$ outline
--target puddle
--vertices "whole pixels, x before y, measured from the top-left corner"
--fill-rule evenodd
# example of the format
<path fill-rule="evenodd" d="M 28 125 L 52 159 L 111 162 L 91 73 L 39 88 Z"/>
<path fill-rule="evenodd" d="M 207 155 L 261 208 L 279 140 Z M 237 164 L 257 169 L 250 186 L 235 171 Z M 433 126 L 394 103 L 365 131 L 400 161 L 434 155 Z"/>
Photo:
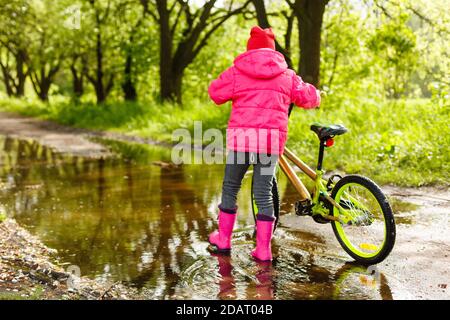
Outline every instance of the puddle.
<path fill-rule="evenodd" d="M 389 198 L 389 202 L 393 211 L 395 214 L 395 220 L 397 224 L 409 224 L 409 225 L 414 223 L 415 216 L 413 212 L 417 210 L 421 207 L 420 205 L 402 200 L 400 198 L 391 196 Z"/>
<path fill-rule="evenodd" d="M 182 273 L 182 282 L 178 285 L 173 298 L 190 298 L 194 292 L 194 298 L 205 299 L 292 299 L 392 299 L 392 294 L 386 277 L 382 274 L 372 275 L 368 273 L 367 268 L 346 263 L 329 257 L 318 255 L 312 255 L 308 252 L 283 246 L 279 242 L 273 246 L 277 257 L 272 263 L 255 262 L 242 252 L 251 250 L 251 245 L 237 244 L 239 252 L 234 252 L 229 256 L 209 256 L 197 260 Z"/>
<path fill-rule="evenodd" d="M 350 265 L 341 257 L 328 253 L 323 236 L 310 232 L 290 230 L 281 224 L 274 242 L 274 251 L 277 258 L 273 264 L 256 263 L 248 256 L 253 244 L 251 237 L 253 222 L 248 195 L 250 191 L 250 175 L 246 176 L 238 201 L 240 210 L 232 255 L 228 257 L 210 255 L 207 251 L 206 237 L 215 227 L 216 209 L 219 204 L 223 165 L 190 165 L 174 166 L 166 165 L 170 159 L 170 149 L 113 142 L 105 142 L 110 147 L 126 156 L 104 159 L 86 159 L 58 154 L 32 141 L 0 137 L 0 210 L 15 219 L 50 247 L 59 250 L 58 258 L 63 264 L 79 266 L 82 275 L 102 281 L 117 281 L 140 289 L 148 298 L 267 299 L 390 299 L 389 286 L 384 276 L 375 281 L 365 268 Z M 282 213 L 290 213 L 295 197 L 295 191 L 281 178 Z"/>

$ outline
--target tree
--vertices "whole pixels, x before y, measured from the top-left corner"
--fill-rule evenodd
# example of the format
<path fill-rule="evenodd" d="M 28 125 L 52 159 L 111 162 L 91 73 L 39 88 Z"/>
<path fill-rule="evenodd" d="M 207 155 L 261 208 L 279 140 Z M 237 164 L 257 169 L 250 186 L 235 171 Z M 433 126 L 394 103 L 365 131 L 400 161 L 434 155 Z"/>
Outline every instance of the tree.
<path fill-rule="evenodd" d="M 46 32 L 43 32 L 40 36 L 37 46 L 36 51 L 31 54 L 29 75 L 34 89 L 39 98 L 43 101 L 48 101 L 48 94 L 56 74 L 59 70 L 63 59 L 62 57 L 62 53 L 56 53 L 52 52 L 53 48 L 46 47 Z"/>
<path fill-rule="evenodd" d="M 97 100 L 97 103 L 104 103 L 112 88 L 114 83 L 114 74 L 111 70 L 107 70 L 105 66 L 106 65 L 105 56 L 108 50 L 113 44 L 113 35 L 110 29 L 110 15 L 112 10 L 112 0 L 107 0 L 106 2 L 98 0 L 87 0 L 89 5 L 87 13 L 92 20 L 88 28 L 92 28 L 94 39 L 91 38 L 92 47 L 91 48 L 94 54 L 94 68 L 87 69 L 85 74 L 87 78 L 94 87 Z"/>
<path fill-rule="evenodd" d="M 0 1 L 0 66 L 2 79 L 8 95 L 11 96 L 22 97 L 25 93 L 25 84 L 29 71 L 27 66 L 28 56 L 27 45 L 30 41 L 28 37 L 30 29 L 30 23 L 34 18 L 31 12 L 30 4 L 24 0 L 12 0 L 10 1 Z"/>
<path fill-rule="evenodd" d="M 280 12 L 286 19 L 286 32 L 284 36 L 285 47 L 282 47 L 277 40 L 276 49 L 282 53 L 286 58 L 288 65 L 292 68 L 293 66 L 290 55 L 291 49 L 291 38 L 294 25 L 294 16 L 297 23 L 300 57 L 298 67 L 298 71 L 303 80 L 312 84 L 318 87 L 320 80 L 320 59 L 321 37 L 323 18 L 326 6 L 329 0 L 286 0 L 291 12 L 284 10 Z M 268 16 L 264 0 L 252 0 L 255 10 L 258 23 L 262 28 L 270 27 Z"/>
<path fill-rule="evenodd" d="M 82 2 L 70 0 L 64 0 L 66 3 L 61 3 L 63 0 L 59 0 L 62 8 L 63 18 L 66 25 L 64 29 L 64 33 L 59 34 L 61 38 L 64 38 L 64 51 L 66 52 L 64 64 L 62 68 L 69 71 L 71 76 L 71 95 L 77 102 L 85 92 L 89 61 L 91 51 L 93 51 L 92 38 L 92 31 L 93 27 L 89 15 L 85 16 L 84 12 L 89 12 L 88 8 L 83 11 Z"/>
<path fill-rule="evenodd" d="M 32 7 L 36 13 L 33 22 L 33 29 L 30 35 L 31 40 L 28 47 L 29 57 L 28 61 L 29 71 L 29 76 L 34 89 L 38 97 L 43 101 L 47 101 L 49 97 L 49 91 L 57 73 L 60 69 L 66 56 L 66 46 L 67 42 L 64 36 L 67 32 L 61 26 L 63 17 L 59 14 L 61 11 L 59 6 L 49 1 L 42 1 L 40 8 Z"/>
<path fill-rule="evenodd" d="M 120 41 L 120 47 L 124 58 L 123 75 L 121 82 L 121 86 L 123 93 L 124 100 L 129 101 L 133 101 L 137 100 L 137 79 L 140 72 L 140 68 L 147 64 L 141 57 L 147 58 L 147 53 L 144 47 L 146 44 L 145 38 L 142 34 L 141 30 L 146 20 L 146 11 L 135 1 L 131 1 L 129 2 L 124 2 L 119 5 L 117 11 L 119 18 L 121 21 L 121 33 L 123 36 Z"/>
<path fill-rule="evenodd" d="M 402 14 L 396 20 L 392 20 L 380 27 L 369 42 L 369 48 L 374 52 L 377 57 L 381 58 L 380 64 L 381 68 L 377 71 L 381 73 L 387 72 L 390 76 L 391 80 L 384 83 L 389 96 L 397 99 L 405 93 L 409 83 L 408 79 L 413 71 L 418 57 L 416 50 L 416 39 L 414 34 L 410 28 L 406 25 L 406 21 L 410 18 L 407 14 Z"/>
<path fill-rule="evenodd" d="M 13 96 L 20 97 L 24 96 L 25 92 L 25 84 L 26 78 L 28 74 L 28 70 L 25 64 L 26 60 L 28 56 L 26 50 L 22 48 L 12 46 L 10 42 L 6 45 L 4 42 L 4 47 L 0 48 L 0 65 L 2 73 L 2 79 L 4 83 L 8 96 Z"/>
<path fill-rule="evenodd" d="M 84 88 L 85 76 L 87 72 L 87 67 L 86 56 L 84 53 L 80 53 L 74 52 L 70 57 L 69 62 L 70 60 L 69 67 L 72 77 L 72 85 L 73 95 L 75 100 L 79 100 L 84 93 Z"/>
<path fill-rule="evenodd" d="M 321 44 L 321 37 L 323 18 L 326 6 L 330 0 L 297 0 L 291 1 L 287 0 L 289 5 L 292 9 L 296 17 L 298 29 L 300 52 L 299 66 L 298 67 L 299 73 L 303 80 L 312 84 L 317 87 L 320 85 L 320 66 Z"/>
<path fill-rule="evenodd" d="M 148 0 L 141 0 L 144 9 L 154 20 L 158 24 L 160 44 L 159 61 L 160 89 L 160 99 L 163 101 L 173 101 L 180 104 L 182 101 L 182 81 L 185 70 L 205 46 L 213 33 L 232 16 L 243 12 L 250 2 L 249 0 L 241 5 L 235 5 L 235 1 L 230 1 L 222 7 L 215 7 L 217 0 L 213 0 L 205 1 L 203 7 L 198 8 L 188 0 L 174 0 L 170 4 L 168 0 L 155 0 L 153 3 Z"/>
<path fill-rule="evenodd" d="M 286 10 L 281 12 L 286 19 L 287 24 L 286 27 L 286 31 L 284 37 L 284 46 L 282 46 L 278 40 L 275 41 L 276 46 L 276 50 L 283 54 L 289 67 L 293 69 L 293 65 L 290 54 L 291 46 L 291 39 L 293 27 L 293 22 L 294 15 L 292 10 L 289 14 Z M 268 15 L 266 7 L 264 0 L 252 0 L 252 3 L 255 9 L 256 14 L 256 18 L 259 26 L 263 28 L 269 28 L 272 26 L 269 22 Z"/>
<path fill-rule="evenodd" d="M 128 48 L 126 51 L 126 59 L 124 71 L 124 79 L 122 84 L 122 88 L 124 95 L 124 99 L 130 101 L 135 101 L 137 98 L 137 91 L 135 82 L 135 78 L 133 75 L 133 62 L 132 49 Z M 131 43 L 135 40 L 133 34 L 131 34 L 129 40 Z"/>

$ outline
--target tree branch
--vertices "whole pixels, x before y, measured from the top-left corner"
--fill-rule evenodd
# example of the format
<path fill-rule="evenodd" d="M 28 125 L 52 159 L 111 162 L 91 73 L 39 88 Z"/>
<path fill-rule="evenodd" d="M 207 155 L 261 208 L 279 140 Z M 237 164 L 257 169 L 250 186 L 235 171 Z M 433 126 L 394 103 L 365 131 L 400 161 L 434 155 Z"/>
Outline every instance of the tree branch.
<path fill-rule="evenodd" d="M 34 71 L 31 71 L 29 75 L 34 89 L 37 94 L 40 95 L 40 84 L 37 76 Z"/>
<path fill-rule="evenodd" d="M 178 12 L 175 20 L 171 28 L 170 32 L 173 37 L 174 34 L 179 21 L 180 17 L 182 13 L 185 9 L 184 6 L 186 6 L 186 2 L 185 4 L 184 1 Z"/>
<path fill-rule="evenodd" d="M 447 34 L 450 32 L 444 26 L 444 28 L 434 22 L 434 21 L 427 17 L 417 9 L 411 6 L 407 6 L 408 11 L 409 10 L 420 19 L 424 21 L 431 26 L 438 29 L 438 33 L 442 34 L 443 33 Z"/>
<path fill-rule="evenodd" d="M 221 17 L 221 20 L 218 22 L 213 26 L 211 28 L 204 36 L 197 47 L 193 50 L 193 56 L 195 57 L 199 52 L 207 43 L 207 42 L 210 37 L 214 32 L 216 30 L 226 21 L 232 16 L 241 13 L 251 2 L 251 0 L 249 0 L 246 2 L 240 7 L 236 9 Z"/>
<path fill-rule="evenodd" d="M 155 21 L 155 22 L 159 22 L 159 18 L 154 11 L 150 10 L 149 7 L 149 0 L 140 0 L 141 3 L 143 7 L 144 12 L 149 14 Z"/>

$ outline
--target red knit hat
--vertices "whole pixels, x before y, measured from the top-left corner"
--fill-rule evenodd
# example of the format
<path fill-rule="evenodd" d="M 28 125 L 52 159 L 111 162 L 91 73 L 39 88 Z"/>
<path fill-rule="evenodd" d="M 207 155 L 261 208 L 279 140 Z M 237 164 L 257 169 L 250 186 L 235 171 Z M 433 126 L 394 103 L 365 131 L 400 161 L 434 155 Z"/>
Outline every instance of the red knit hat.
<path fill-rule="evenodd" d="M 247 50 L 250 50 L 262 48 L 269 48 L 275 50 L 275 36 L 271 28 L 269 28 L 263 29 L 258 26 L 256 26 L 252 28 L 250 33 L 250 37 L 247 43 Z"/>

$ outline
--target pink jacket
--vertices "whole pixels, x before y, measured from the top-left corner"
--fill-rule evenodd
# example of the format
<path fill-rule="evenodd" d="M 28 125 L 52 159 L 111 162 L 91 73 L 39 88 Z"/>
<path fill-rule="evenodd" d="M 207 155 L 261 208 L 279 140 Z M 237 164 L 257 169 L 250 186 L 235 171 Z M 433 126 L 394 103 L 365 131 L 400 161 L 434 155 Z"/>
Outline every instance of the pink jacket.
<path fill-rule="evenodd" d="M 245 52 L 236 58 L 233 66 L 224 71 L 219 77 L 210 84 L 208 92 L 212 100 L 219 105 L 232 100 L 232 109 L 227 130 L 227 148 L 234 151 L 274 154 L 282 154 L 287 138 L 289 105 L 293 103 L 305 109 L 317 107 L 320 103 L 320 94 L 313 85 L 304 82 L 293 70 L 289 69 L 282 54 L 271 49 L 262 48 Z"/>

